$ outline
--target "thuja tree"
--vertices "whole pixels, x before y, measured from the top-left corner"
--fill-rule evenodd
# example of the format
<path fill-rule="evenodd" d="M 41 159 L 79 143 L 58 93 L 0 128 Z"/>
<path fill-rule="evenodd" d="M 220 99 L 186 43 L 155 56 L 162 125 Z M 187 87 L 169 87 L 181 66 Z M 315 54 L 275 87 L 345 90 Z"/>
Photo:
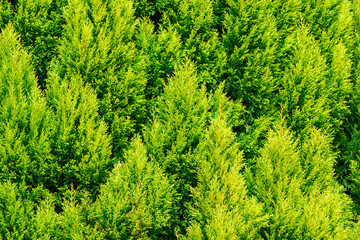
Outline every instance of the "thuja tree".
<path fill-rule="evenodd" d="M 360 4 L 356 1 L 352 3 L 353 17 L 354 22 L 352 27 L 354 35 L 354 41 L 353 56 L 351 64 L 351 73 L 350 77 L 353 83 L 353 87 L 349 99 L 350 113 L 346 120 L 345 118 L 343 132 L 340 133 L 341 139 L 340 149 L 342 152 L 339 158 L 337 167 L 338 175 L 343 185 L 349 189 L 354 201 L 357 205 L 357 210 L 359 213 L 359 193 L 358 189 L 359 183 L 358 177 L 359 169 L 359 160 L 358 156 L 360 149 L 359 141 L 360 135 L 358 122 L 359 120 L 359 108 L 358 103 L 360 94 L 358 81 L 359 71 L 358 65 L 359 63 L 359 35 L 359 28 Z"/>
<path fill-rule="evenodd" d="M 241 99 L 247 110 L 245 116 L 245 124 L 250 125 L 258 118 L 273 111 L 274 99 L 276 86 L 274 77 L 278 71 L 276 63 L 277 49 L 277 40 L 278 34 L 276 26 L 276 20 L 271 11 L 271 3 L 268 1 L 228 1 L 229 6 L 228 11 L 225 15 L 224 26 L 223 42 L 228 58 L 227 70 L 226 89 L 233 99 Z"/>
<path fill-rule="evenodd" d="M 66 24 L 64 28 L 63 35 L 59 49 L 60 77 L 76 75 L 80 75 L 85 83 L 88 83 L 95 89 L 100 102 L 99 113 L 109 125 L 113 141 L 113 152 L 115 156 L 121 155 L 122 149 L 126 144 L 129 138 L 134 132 L 139 131 L 143 122 L 145 113 L 145 103 L 144 90 L 146 83 L 143 68 L 143 61 L 138 56 L 133 39 L 136 24 L 132 2 L 125 0 L 113 0 L 109 1 L 95 0 L 88 1 L 80 0 L 70 0 L 64 14 Z"/>
<path fill-rule="evenodd" d="M 194 66 L 190 61 L 176 69 L 175 74 L 164 88 L 164 94 L 158 98 L 156 110 L 152 123 L 146 130 L 144 136 L 150 159 L 156 162 L 165 170 L 169 177 L 177 192 L 177 205 L 179 213 L 179 217 L 183 217 L 184 208 L 182 206 L 189 198 L 189 186 L 195 186 L 196 180 L 196 163 L 192 155 L 194 149 L 197 145 L 206 125 L 209 114 L 208 112 L 210 108 L 209 101 L 205 88 L 199 88 Z M 178 219 L 179 222 L 185 219 Z"/>
<path fill-rule="evenodd" d="M 67 0 L 19 0 L 16 7 L 14 16 L 12 20 L 17 31 L 20 35 L 23 46 L 32 54 L 32 62 L 35 68 L 41 87 L 45 89 L 45 80 L 48 76 L 48 72 L 51 60 L 57 55 L 58 51 L 59 38 L 61 37 L 62 31 L 62 26 L 64 22 L 62 15 L 63 11 L 63 7 L 67 4 Z"/>
<path fill-rule="evenodd" d="M 100 184 L 105 182 L 112 164 L 111 153 L 111 139 L 107 132 L 107 127 L 105 123 L 98 114 L 99 104 L 96 94 L 89 85 L 85 85 L 80 77 L 74 75 L 70 78 L 61 79 L 54 68 L 48 81 L 48 87 L 46 93 L 48 106 L 52 112 L 52 121 L 54 124 L 51 140 L 51 153 L 56 160 L 57 166 L 56 174 L 52 180 L 53 186 L 50 187 L 56 191 L 63 191 L 68 190 L 72 187 L 75 189 L 87 190 L 94 194 L 99 190 Z"/>
<path fill-rule="evenodd" d="M 327 85 L 327 78 L 328 72 L 325 60 L 321 54 L 320 49 L 305 27 L 301 26 L 295 33 L 286 39 L 287 43 L 292 46 L 287 63 L 287 67 L 284 72 L 281 82 L 282 88 L 280 91 L 278 102 L 283 106 L 285 114 L 289 116 L 289 123 L 293 130 L 297 133 L 305 136 L 309 129 L 313 126 L 324 129 L 331 128 L 330 131 L 334 129 L 334 123 L 338 127 L 340 123 L 339 119 L 331 118 L 331 109 L 329 104 L 332 87 Z M 343 103 L 337 103 L 340 105 Z"/>
<path fill-rule="evenodd" d="M 256 161 L 254 176 L 248 179 L 250 189 L 264 205 L 265 212 L 271 215 L 268 226 L 262 229 L 262 236 L 268 239 L 280 239 L 284 238 L 289 239 L 295 239 L 301 235 L 298 225 L 301 219 L 301 209 L 303 205 L 303 201 L 301 189 L 301 185 L 303 174 L 298 156 L 298 152 L 296 150 L 296 146 L 293 142 L 292 137 L 286 129 L 279 130 L 287 132 L 270 132 L 267 142 L 260 152 L 260 156 Z"/>
<path fill-rule="evenodd" d="M 205 130 L 210 118 L 217 110 L 222 109 L 225 116 L 229 117 L 232 127 L 241 124 L 239 120 L 244 110 L 242 105 L 230 101 L 224 94 L 221 87 L 211 96 L 207 94 L 204 86 L 200 87 L 198 81 L 195 68 L 193 63 L 189 61 L 177 68 L 175 74 L 164 88 L 164 94 L 158 98 L 153 120 L 144 132 L 144 136 L 150 159 L 156 162 L 165 170 L 169 177 L 177 192 L 177 198 L 176 205 L 178 212 L 173 227 L 183 232 L 187 224 L 184 204 L 190 200 L 190 187 L 195 187 L 197 180 L 197 174 L 196 174 L 198 163 L 194 157 L 193 152 L 200 140 L 202 133 Z"/>
<path fill-rule="evenodd" d="M 351 101 L 352 109 L 351 121 L 349 121 L 347 126 L 349 133 L 349 137 L 344 139 L 341 158 L 341 162 L 340 160 L 338 166 L 339 175 L 341 178 L 343 185 L 349 189 L 352 197 L 356 205 L 356 209 L 359 214 L 360 210 L 360 203 L 359 199 L 360 193 L 359 189 L 360 183 L 360 179 L 359 175 L 360 171 L 360 127 L 358 123 L 360 108 L 359 109 L 360 92 L 359 85 L 356 81 Z"/>
<path fill-rule="evenodd" d="M 197 148 L 194 154 L 199 165 L 198 172 L 198 185 L 192 190 L 193 202 L 190 208 L 192 223 L 187 232 L 188 239 L 250 239 L 259 238 L 259 228 L 267 223 L 262 211 L 262 205 L 257 203 L 255 199 L 248 197 L 247 190 L 244 179 L 240 173 L 242 168 L 242 154 L 239 149 L 235 136 L 221 115 L 213 119 L 209 128 L 203 135 Z"/>
<path fill-rule="evenodd" d="M 32 226 L 31 221 L 33 214 L 33 203 L 26 199 L 22 199 L 22 195 L 23 195 L 15 184 L 8 182 L 2 182 L 0 185 L 0 234 L 3 239 L 31 239 L 31 228 Z"/>
<path fill-rule="evenodd" d="M 2 31 L 0 38 L 0 49 L 2 49 L 0 56 L 1 61 L 0 66 L 0 171 L 0 177 L 1 181 L 8 180 L 19 183 L 24 183 L 29 186 L 36 187 L 54 181 L 53 177 L 58 173 L 57 164 L 51 153 L 51 148 L 50 143 L 52 128 L 52 120 L 46 106 L 46 102 L 37 86 L 37 80 L 35 76 L 34 68 L 32 67 L 30 57 L 21 46 L 17 35 L 14 31 L 13 27 L 10 25 Z"/>
<path fill-rule="evenodd" d="M 180 36 L 173 27 L 165 28 L 161 26 L 157 32 L 155 32 L 155 25 L 150 20 L 146 19 L 140 22 L 136 34 L 136 45 L 146 64 L 145 71 L 146 71 L 147 83 L 145 93 L 147 101 L 146 102 L 148 109 L 148 113 L 150 114 L 155 106 L 156 99 L 163 93 L 163 89 L 169 77 L 172 76 L 175 70 L 175 66 L 180 65 L 181 60 L 184 60 L 181 40 Z"/>
<path fill-rule="evenodd" d="M 224 76 L 226 61 L 226 54 L 222 47 L 222 45 L 217 31 L 215 26 L 213 10 L 213 2 L 206 0 L 188 0 L 184 1 L 169 1 L 169 5 L 164 12 L 162 20 L 164 26 L 173 26 L 180 34 L 183 44 L 183 48 L 189 58 L 195 62 L 199 72 L 198 76 L 200 81 L 206 84 L 208 90 L 215 90 L 217 86 L 221 81 Z"/>
<path fill-rule="evenodd" d="M 334 178 L 334 155 L 331 150 L 330 139 L 317 130 L 313 130 L 308 137 L 306 144 L 299 145 L 290 131 L 281 124 L 279 129 L 270 131 L 267 142 L 261 151 L 261 155 L 256 162 L 254 174 L 247 178 L 251 190 L 265 206 L 265 212 L 270 215 L 269 224 L 261 230 L 261 235 L 266 239 L 317 239 L 351 239 L 357 234 L 354 230 L 351 202 L 348 197 L 339 186 Z"/>
<path fill-rule="evenodd" d="M 154 161 L 148 161 L 146 148 L 138 136 L 132 142 L 130 147 L 125 153 L 124 162 L 120 162 L 116 164 L 114 169 L 106 184 L 102 186 L 100 195 L 96 205 L 96 215 L 95 219 L 101 231 L 107 239 L 153 239 L 164 238 L 170 227 L 174 201 L 174 191 L 172 185 L 161 168 Z"/>
<path fill-rule="evenodd" d="M 302 15 L 306 23 L 309 24 L 310 32 L 318 41 L 323 53 L 327 59 L 331 59 L 332 53 L 331 55 L 332 49 L 339 41 L 343 42 L 350 52 L 352 52 L 354 43 L 353 32 L 353 15 L 351 7 L 351 2 L 347 0 L 323 1 L 303 1 L 302 5 L 303 5 Z"/>
<path fill-rule="evenodd" d="M 336 239 L 355 239 L 359 238 L 359 233 L 354 224 L 353 205 L 349 197 L 345 193 L 343 187 L 339 185 L 335 176 L 334 166 L 336 157 L 332 143 L 332 138 L 321 131 L 313 129 L 305 141 L 300 147 L 300 158 L 303 170 L 305 174 L 302 186 L 303 193 L 306 197 L 306 204 L 304 207 L 304 218 L 305 226 L 304 235 L 309 239 L 317 238 Z"/>
<path fill-rule="evenodd" d="M 103 234 L 96 225 L 91 224 L 94 214 L 94 205 L 87 195 L 79 201 L 75 201 L 74 195 L 77 193 L 73 190 L 70 191 L 70 196 L 62 199 L 62 210 L 59 214 L 55 211 L 56 200 L 52 195 L 48 195 L 45 199 L 37 203 L 31 221 L 32 225 L 31 229 L 31 239 L 104 239 Z"/>

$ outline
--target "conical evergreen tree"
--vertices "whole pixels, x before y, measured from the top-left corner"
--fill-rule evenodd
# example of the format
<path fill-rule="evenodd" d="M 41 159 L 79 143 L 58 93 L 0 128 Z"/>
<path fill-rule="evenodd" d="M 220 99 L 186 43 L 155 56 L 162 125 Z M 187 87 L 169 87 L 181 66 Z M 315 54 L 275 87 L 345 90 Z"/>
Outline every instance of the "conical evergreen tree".
<path fill-rule="evenodd" d="M 306 195 L 306 204 L 304 207 L 304 227 L 303 232 L 307 239 L 355 239 L 359 238 L 358 231 L 355 231 L 353 219 L 354 217 L 352 212 L 353 204 L 348 196 L 344 192 L 344 188 L 340 186 L 336 180 L 334 165 L 336 156 L 333 152 L 331 145 L 332 139 L 319 131 L 314 129 L 301 147 L 301 160 L 305 176 L 302 187 L 303 191 Z"/>
<path fill-rule="evenodd" d="M 158 163 L 167 173 L 178 194 L 177 206 L 179 211 L 178 217 L 181 217 L 176 221 L 184 221 L 184 209 L 183 205 L 189 198 L 189 188 L 196 185 L 196 164 L 195 160 L 192 156 L 193 151 L 196 147 L 205 128 L 209 116 L 210 104 L 204 87 L 199 89 L 194 66 L 191 62 L 187 62 L 177 69 L 174 75 L 164 89 L 164 94 L 158 99 L 157 106 L 153 122 L 145 131 L 144 136 L 150 159 Z M 181 222 L 177 222 L 177 227 L 180 223 Z M 186 227 L 183 224 L 182 228 Z"/>
<path fill-rule="evenodd" d="M 338 134 L 341 136 L 340 143 L 340 148 L 341 154 L 338 161 L 337 168 L 337 173 L 341 182 L 351 193 L 352 198 L 356 204 L 357 211 L 359 212 L 359 182 L 358 177 L 359 169 L 359 160 L 357 155 L 360 151 L 359 138 L 360 138 L 359 125 L 359 98 L 360 94 L 358 81 L 359 75 L 359 57 L 360 50 L 358 46 L 360 41 L 359 28 L 360 4 L 356 1 L 352 2 L 353 20 L 353 26 L 352 26 L 354 37 L 354 45 L 352 51 L 347 51 L 353 54 L 352 59 L 350 56 L 348 67 L 352 65 L 350 69 L 351 75 L 349 74 L 353 84 L 349 95 L 349 113 L 344 121 L 342 132 Z"/>
<path fill-rule="evenodd" d="M 255 199 L 248 197 L 245 182 L 240 173 L 242 166 L 242 156 L 238 145 L 235 141 L 235 137 L 230 128 L 226 127 L 226 122 L 220 115 L 211 121 L 212 122 L 208 130 L 203 136 L 194 154 L 199 164 L 197 187 L 193 189 L 192 193 L 194 198 L 194 202 L 191 208 L 192 224 L 188 229 L 188 239 L 250 239 L 259 238 L 259 228 L 266 223 L 262 211 L 262 206 L 256 203 Z"/>
<path fill-rule="evenodd" d="M 88 203 L 77 204 L 75 200 L 74 200 L 72 196 L 69 200 L 64 200 L 63 203 L 63 208 L 62 206 L 63 211 L 58 218 L 58 229 L 61 229 L 61 234 L 59 238 L 62 239 L 80 239 L 78 240 L 87 239 L 105 239 L 101 234 L 96 227 L 91 226 L 88 221 L 88 217 L 86 213 L 89 209 L 84 209 Z"/>
<path fill-rule="evenodd" d="M 88 1 L 82 0 L 71 0 L 64 14 L 66 22 L 59 50 L 60 72 L 60 77 L 79 75 L 96 90 L 100 103 L 99 113 L 109 125 L 113 141 L 113 152 L 114 156 L 120 156 L 123 148 L 133 133 L 140 130 L 145 114 L 145 103 L 144 90 L 146 83 L 143 68 L 144 63 L 138 56 L 133 39 L 136 24 L 132 2 L 127 0 L 113 0 L 109 1 L 95 0 Z"/>
<path fill-rule="evenodd" d="M 303 137 L 309 133 L 312 126 L 323 129 L 328 129 L 330 132 L 334 130 L 332 121 L 337 119 L 331 119 L 331 110 L 329 102 L 331 93 L 334 89 L 327 85 L 327 78 L 328 72 L 325 60 L 322 56 L 319 48 L 314 40 L 309 34 L 307 29 L 302 25 L 293 35 L 288 37 L 287 41 L 292 43 L 293 49 L 288 61 L 288 66 L 284 72 L 284 76 L 281 80 L 282 90 L 281 88 L 279 102 L 284 108 L 284 113 L 289 116 L 289 122 L 292 129 Z"/>
<path fill-rule="evenodd" d="M 290 131 L 281 125 L 279 130 L 269 132 L 269 138 L 261 152 L 261 157 L 256 160 L 254 175 L 247 175 L 250 189 L 265 206 L 265 212 L 270 215 L 269 226 L 262 229 L 262 236 L 266 239 L 349 239 L 357 234 L 352 221 L 353 217 L 350 200 L 335 181 L 333 164 L 334 156 L 330 149 L 330 139 L 321 134 L 318 130 L 314 130 L 307 143 L 302 146 L 296 143 Z"/>
<path fill-rule="evenodd" d="M 245 124 L 249 125 L 262 115 L 271 113 L 274 109 L 274 98 L 276 86 L 274 76 L 276 76 L 277 68 L 276 57 L 278 48 L 277 43 L 278 34 L 276 26 L 276 20 L 271 11 L 271 3 L 268 1 L 229 1 L 229 12 L 225 15 L 223 41 L 228 57 L 228 77 L 226 81 L 227 90 L 233 99 L 238 100 L 242 100 L 247 110 L 245 116 Z"/>
<path fill-rule="evenodd" d="M 31 239 L 31 218 L 33 214 L 33 209 L 32 202 L 21 198 L 21 194 L 18 189 L 16 185 L 9 182 L 0 183 L 0 235 L 2 239 Z"/>
<path fill-rule="evenodd" d="M 331 59 L 331 53 L 334 46 L 341 41 L 342 41 L 349 50 L 353 48 L 354 41 L 353 36 L 353 16 L 351 10 L 351 3 L 347 0 L 335 0 L 319 1 L 307 0 L 303 2 L 303 16 L 305 23 L 309 25 L 310 34 L 314 36 L 318 41 L 324 55 L 326 59 Z"/>
<path fill-rule="evenodd" d="M 303 178 L 303 173 L 301 168 L 301 164 L 299 160 L 299 154 L 296 149 L 297 145 L 293 140 L 288 130 L 282 127 L 276 132 L 270 130 L 267 142 L 261 151 L 261 157 L 257 159 L 255 167 L 254 177 L 249 179 L 250 188 L 253 192 L 264 205 L 265 212 L 270 215 L 269 224 L 262 231 L 262 236 L 268 239 L 296 239 L 301 238 L 301 232 L 300 225 L 302 213 L 301 210 L 304 203 L 303 195 L 301 191 L 301 185 Z"/>
<path fill-rule="evenodd" d="M 176 69 L 175 74 L 164 88 L 164 94 L 158 98 L 153 120 L 150 126 L 147 127 L 144 133 L 145 142 L 151 159 L 159 164 L 166 172 L 174 185 L 177 192 L 177 204 L 178 212 L 176 217 L 176 223 L 173 227 L 183 235 L 187 224 L 184 204 L 190 200 L 190 187 L 195 187 L 197 182 L 197 172 L 198 163 L 193 154 L 194 149 L 197 147 L 203 132 L 208 124 L 211 116 L 215 114 L 219 109 L 223 109 L 224 115 L 230 119 L 230 124 L 232 127 L 237 126 L 242 123 L 241 117 L 245 108 L 239 103 L 235 103 L 228 99 L 223 92 L 223 87 L 222 83 L 212 96 L 207 95 L 204 86 L 200 88 L 194 65 L 191 61 L 187 61 Z"/>
<path fill-rule="evenodd" d="M 86 194 L 79 204 L 74 198 L 75 191 L 71 189 L 69 198 L 63 198 L 61 213 L 57 213 L 55 210 L 56 199 L 51 196 L 47 196 L 44 200 L 40 202 L 32 219 L 32 234 L 31 239 L 81 239 L 104 239 L 104 234 L 99 230 L 98 225 L 92 222 L 95 214 L 95 207 Z"/>
<path fill-rule="evenodd" d="M 33 226 L 32 227 L 33 231 L 32 235 L 32 239 L 42 239 L 46 240 L 55 239 L 61 239 L 62 234 L 63 234 L 59 226 L 59 216 L 57 212 L 56 214 L 55 207 L 56 199 L 51 196 L 47 196 L 44 200 L 38 203 L 36 210 L 36 214 L 34 214 L 32 221 Z"/>
<path fill-rule="evenodd" d="M 136 43 L 138 48 L 146 63 L 146 75 L 148 80 L 145 92 L 147 100 L 148 112 L 150 114 L 155 106 L 157 98 L 163 93 L 163 89 L 167 81 L 168 77 L 174 75 L 175 67 L 181 64 L 181 60 L 184 60 L 181 39 L 176 30 L 172 27 L 167 28 L 161 27 L 155 34 L 155 25 L 149 20 L 147 19 L 140 22 L 136 36 Z"/>
<path fill-rule="evenodd" d="M 336 155 L 331 147 L 332 139 L 319 131 L 320 130 L 312 129 L 311 133 L 305 140 L 301 147 L 300 154 L 302 166 L 305 174 L 304 176 L 306 181 L 303 185 L 304 191 L 308 193 L 315 187 L 318 191 L 322 191 L 327 188 L 331 187 L 335 188 L 339 186 L 336 180 L 335 175 L 334 167 L 336 159 Z"/>
<path fill-rule="evenodd" d="M 57 164 L 57 174 L 52 180 L 53 188 L 62 191 L 69 190 L 72 185 L 76 189 L 87 190 L 94 194 L 99 190 L 100 184 L 104 183 L 108 175 L 108 172 L 113 162 L 110 157 L 111 153 L 111 139 L 106 132 L 107 128 L 105 123 L 98 114 L 99 103 L 95 93 L 89 86 L 84 84 L 80 77 L 73 76 L 69 79 L 61 79 L 57 74 L 56 68 L 48 80 L 48 88 L 46 92 L 49 107 L 53 112 L 52 120 L 54 124 L 54 129 L 51 142 L 52 153 L 56 160 Z"/>
<path fill-rule="evenodd" d="M 164 237 L 166 230 L 170 228 L 170 216 L 172 215 L 174 200 L 174 194 L 173 187 L 161 169 L 157 164 L 148 161 L 146 154 L 146 149 L 139 137 L 132 141 L 130 149 L 125 152 L 125 162 L 121 162 L 115 165 L 115 168 L 107 183 L 101 187 L 101 193 L 97 202 L 97 221 L 100 225 L 100 230 L 105 233 L 105 238 L 114 239 L 156 239 L 160 237 Z"/>
<path fill-rule="evenodd" d="M 30 62 L 30 57 L 21 46 L 17 35 L 14 31 L 13 27 L 10 25 L 2 31 L 0 38 L 0 57 L 1 61 L 0 66 L 0 181 L 8 180 L 18 183 L 23 183 L 34 188 L 47 183 L 56 175 L 57 169 L 56 160 L 52 157 L 50 142 L 52 127 L 50 115 L 46 106 L 46 102 L 37 86 L 37 80 L 35 76 L 34 69 Z"/>

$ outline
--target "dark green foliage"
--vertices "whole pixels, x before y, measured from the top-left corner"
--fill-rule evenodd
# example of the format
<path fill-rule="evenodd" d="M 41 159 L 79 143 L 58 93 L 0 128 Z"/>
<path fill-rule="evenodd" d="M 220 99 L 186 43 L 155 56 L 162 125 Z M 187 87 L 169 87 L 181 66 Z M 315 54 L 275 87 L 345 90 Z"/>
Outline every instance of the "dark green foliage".
<path fill-rule="evenodd" d="M 138 17 L 150 17 L 154 19 L 156 25 L 160 24 L 159 19 L 160 21 L 160 16 L 159 18 L 160 13 L 167 4 L 168 0 L 149 0 L 151 1 L 145 0 L 134 0 L 135 15 Z"/>
<path fill-rule="evenodd" d="M 107 239 L 156 239 L 164 234 L 166 229 L 170 227 L 170 219 L 173 209 L 174 193 L 173 188 L 168 179 L 155 162 L 148 162 L 146 154 L 146 149 L 139 137 L 132 141 L 130 148 L 125 154 L 125 162 L 121 162 L 116 165 L 107 183 L 102 186 L 100 196 L 97 202 L 97 221 L 100 225 L 100 229 L 104 232 Z"/>
<path fill-rule="evenodd" d="M 16 14 L 12 20 L 17 31 L 20 35 L 22 44 L 32 54 L 32 61 L 39 79 L 39 83 L 42 88 L 45 88 L 45 80 L 48 76 L 48 72 L 51 60 L 57 55 L 58 51 L 59 38 L 62 36 L 62 26 L 64 22 L 62 15 L 63 8 L 67 2 L 66 0 L 19 0 L 16 9 Z"/>
<path fill-rule="evenodd" d="M 206 84 L 208 90 L 214 90 L 221 81 L 224 76 L 226 60 L 226 55 L 224 51 L 222 51 L 222 45 L 215 28 L 213 12 L 213 2 L 206 0 L 186 0 L 184 1 L 169 1 L 169 7 L 165 12 L 163 18 L 163 25 L 169 27 L 174 27 L 180 35 L 183 43 L 184 50 L 189 58 L 194 61 L 197 65 L 199 81 Z"/>
<path fill-rule="evenodd" d="M 276 20 L 269 8 L 270 3 L 267 1 L 229 1 L 229 12 L 225 15 L 223 40 L 225 49 L 228 56 L 227 74 L 226 85 L 227 90 L 233 99 L 241 99 L 247 110 L 245 117 L 245 124 L 252 124 L 254 120 L 264 114 L 268 114 L 273 111 L 274 97 L 276 86 L 274 76 L 278 70 L 276 67 L 276 55 L 278 50 L 277 41 L 278 35 L 276 27 Z"/>
<path fill-rule="evenodd" d="M 12 16 L 13 12 L 13 7 L 8 0 L 1 0 L 0 3 L 0 30 L 2 30 L 10 20 Z"/>
<path fill-rule="evenodd" d="M 188 229 L 188 239 L 253 239 L 259 237 L 258 232 L 260 227 L 264 225 L 266 219 L 263 215 L 262 210 L 262 206 L 253 199 L 248 197 L 245 182 L 240 173 L 242 166 L 242 155 L 236 142 L 234 135 L 228 127 L 222 117 L 219 116 L 212 120 L 211 126 L 204 134 L 195 152 L 195 157 L 199 164 L 197 187 L 192 190 L 194 204 L 191 208 L 191 215 L 193 219 L 192 225 Z"/>

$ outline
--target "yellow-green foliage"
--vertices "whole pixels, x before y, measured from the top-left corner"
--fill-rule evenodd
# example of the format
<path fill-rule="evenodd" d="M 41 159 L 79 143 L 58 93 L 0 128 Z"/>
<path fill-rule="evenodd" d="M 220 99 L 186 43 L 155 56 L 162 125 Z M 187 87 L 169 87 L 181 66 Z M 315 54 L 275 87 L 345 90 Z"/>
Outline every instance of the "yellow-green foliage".
<path fill-rule="evenodd" d="M 132 142 L 129 150 L 125 151 L 125 161 L 117 163 L 107 183 L 102 186 L 100 195 L 96 205 L 97 217 L 97 221 L 100 225 L 100 229 L 105 232 L 105 237 L 113 239 L 154 239 L 163 235 L 167 229 L 171 226 L 170 218 L 173 210 L 174 198 L 174 194 L 173 187 L 164 173 L 156 163 L 148 161 L 145 147 L 138 136 Z"/>
<path fill-rule="evenodd" d="M 359 86 L 360 38 L 360 2 L 350 0 L 124 0 L 0 0 L 0 239 L 289 239 L 359 239 L 360 227 L 360 90 Z"/>
<path fill-rule="evenodd" d="M 193 200 L 193 204 L 190 209 L 192 222 L 187 234 L 189 239 L 250 239 L 259 238 L 259 228 L 266 224 L 266 217 L 262 211 L 262 205 L 257 203 L 255 199 L 248 196 L 245 182 L 240 172 L 243 166 L 242 161 L 242 154 L 236 141 L 231 129 L 226 126 L 226 121 L 220 116 L 213 119 L 209 128 L 204 134 L 195 152 L 195 158 L 199 164 L 198 171 L 198 185 L 192 190 Z"/>
<path fill-rule="evenodd" d="M 143 67 L 144 63 L 138 56 L 133 39 L 136 23 L 132 2 L 127 0 L 114 0 L 110 1 L 94 0 L 90 1 L 80 0 L 71 0 L 64 12 L 65 23 L 63 37 L 60 42 L 59 51 L 59 73 L 61 77 L 80 75 L 85 83 L 89 83 L 95 90 L 100 102 L 99 112 L 109 126 L 113 141 L 113 152 L 116 156 L 121 155 L 122 150 L 133 133 L 141 128 L 145 114 L 145 105 L 144 90 L 146 82 Z"/>
<path fill-rule="evenodd" d="M 13 182 L 24 183 L 34 187 L 47 183 L 54 175 L 57 171 L 51 151 L 50 144 L 50 138 L 52 130 L 52 121 L 48 110 L 46 106 L 46 102 L 37 86 L 36 78 L 30 57 L 20 45 L 19 38 L 15 32 L 13 27 L 10 25 L 2 31 L 0 38 L 0 115 L 0 177 L 1 181 L 9 180 Z"/>
<path fill-rule="evenodd" d="M 254 168 L 253 175 L 248 175 L 251 190 L 265 206 L 265 211 L 270 217 L 268 225 L 261 229 L 261 235 L 267 239 L 350 239 L 355 233 L 350 199 L 338 185 L 334 177 L 333 160 L 334 156 L 330 148 L 330 141 L 316 129 L 301 147 L 300 147 L 291 132 L 281 125 L 280 128 L 269 132 L 268 140 L 263 148 Z"/>

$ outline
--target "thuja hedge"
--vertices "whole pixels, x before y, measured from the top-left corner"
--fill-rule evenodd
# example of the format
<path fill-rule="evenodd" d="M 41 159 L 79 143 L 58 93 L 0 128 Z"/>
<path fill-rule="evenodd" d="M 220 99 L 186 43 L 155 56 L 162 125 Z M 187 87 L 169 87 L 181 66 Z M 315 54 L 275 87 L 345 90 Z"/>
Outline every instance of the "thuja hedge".
<path fill-rule="evenodd" d="M 359 110 L 360 2 L 347 0 L 300 1 L 230 0 L 40 0 L 0 0 L 0 239 L 360 239 L 360 141 Z"/>

